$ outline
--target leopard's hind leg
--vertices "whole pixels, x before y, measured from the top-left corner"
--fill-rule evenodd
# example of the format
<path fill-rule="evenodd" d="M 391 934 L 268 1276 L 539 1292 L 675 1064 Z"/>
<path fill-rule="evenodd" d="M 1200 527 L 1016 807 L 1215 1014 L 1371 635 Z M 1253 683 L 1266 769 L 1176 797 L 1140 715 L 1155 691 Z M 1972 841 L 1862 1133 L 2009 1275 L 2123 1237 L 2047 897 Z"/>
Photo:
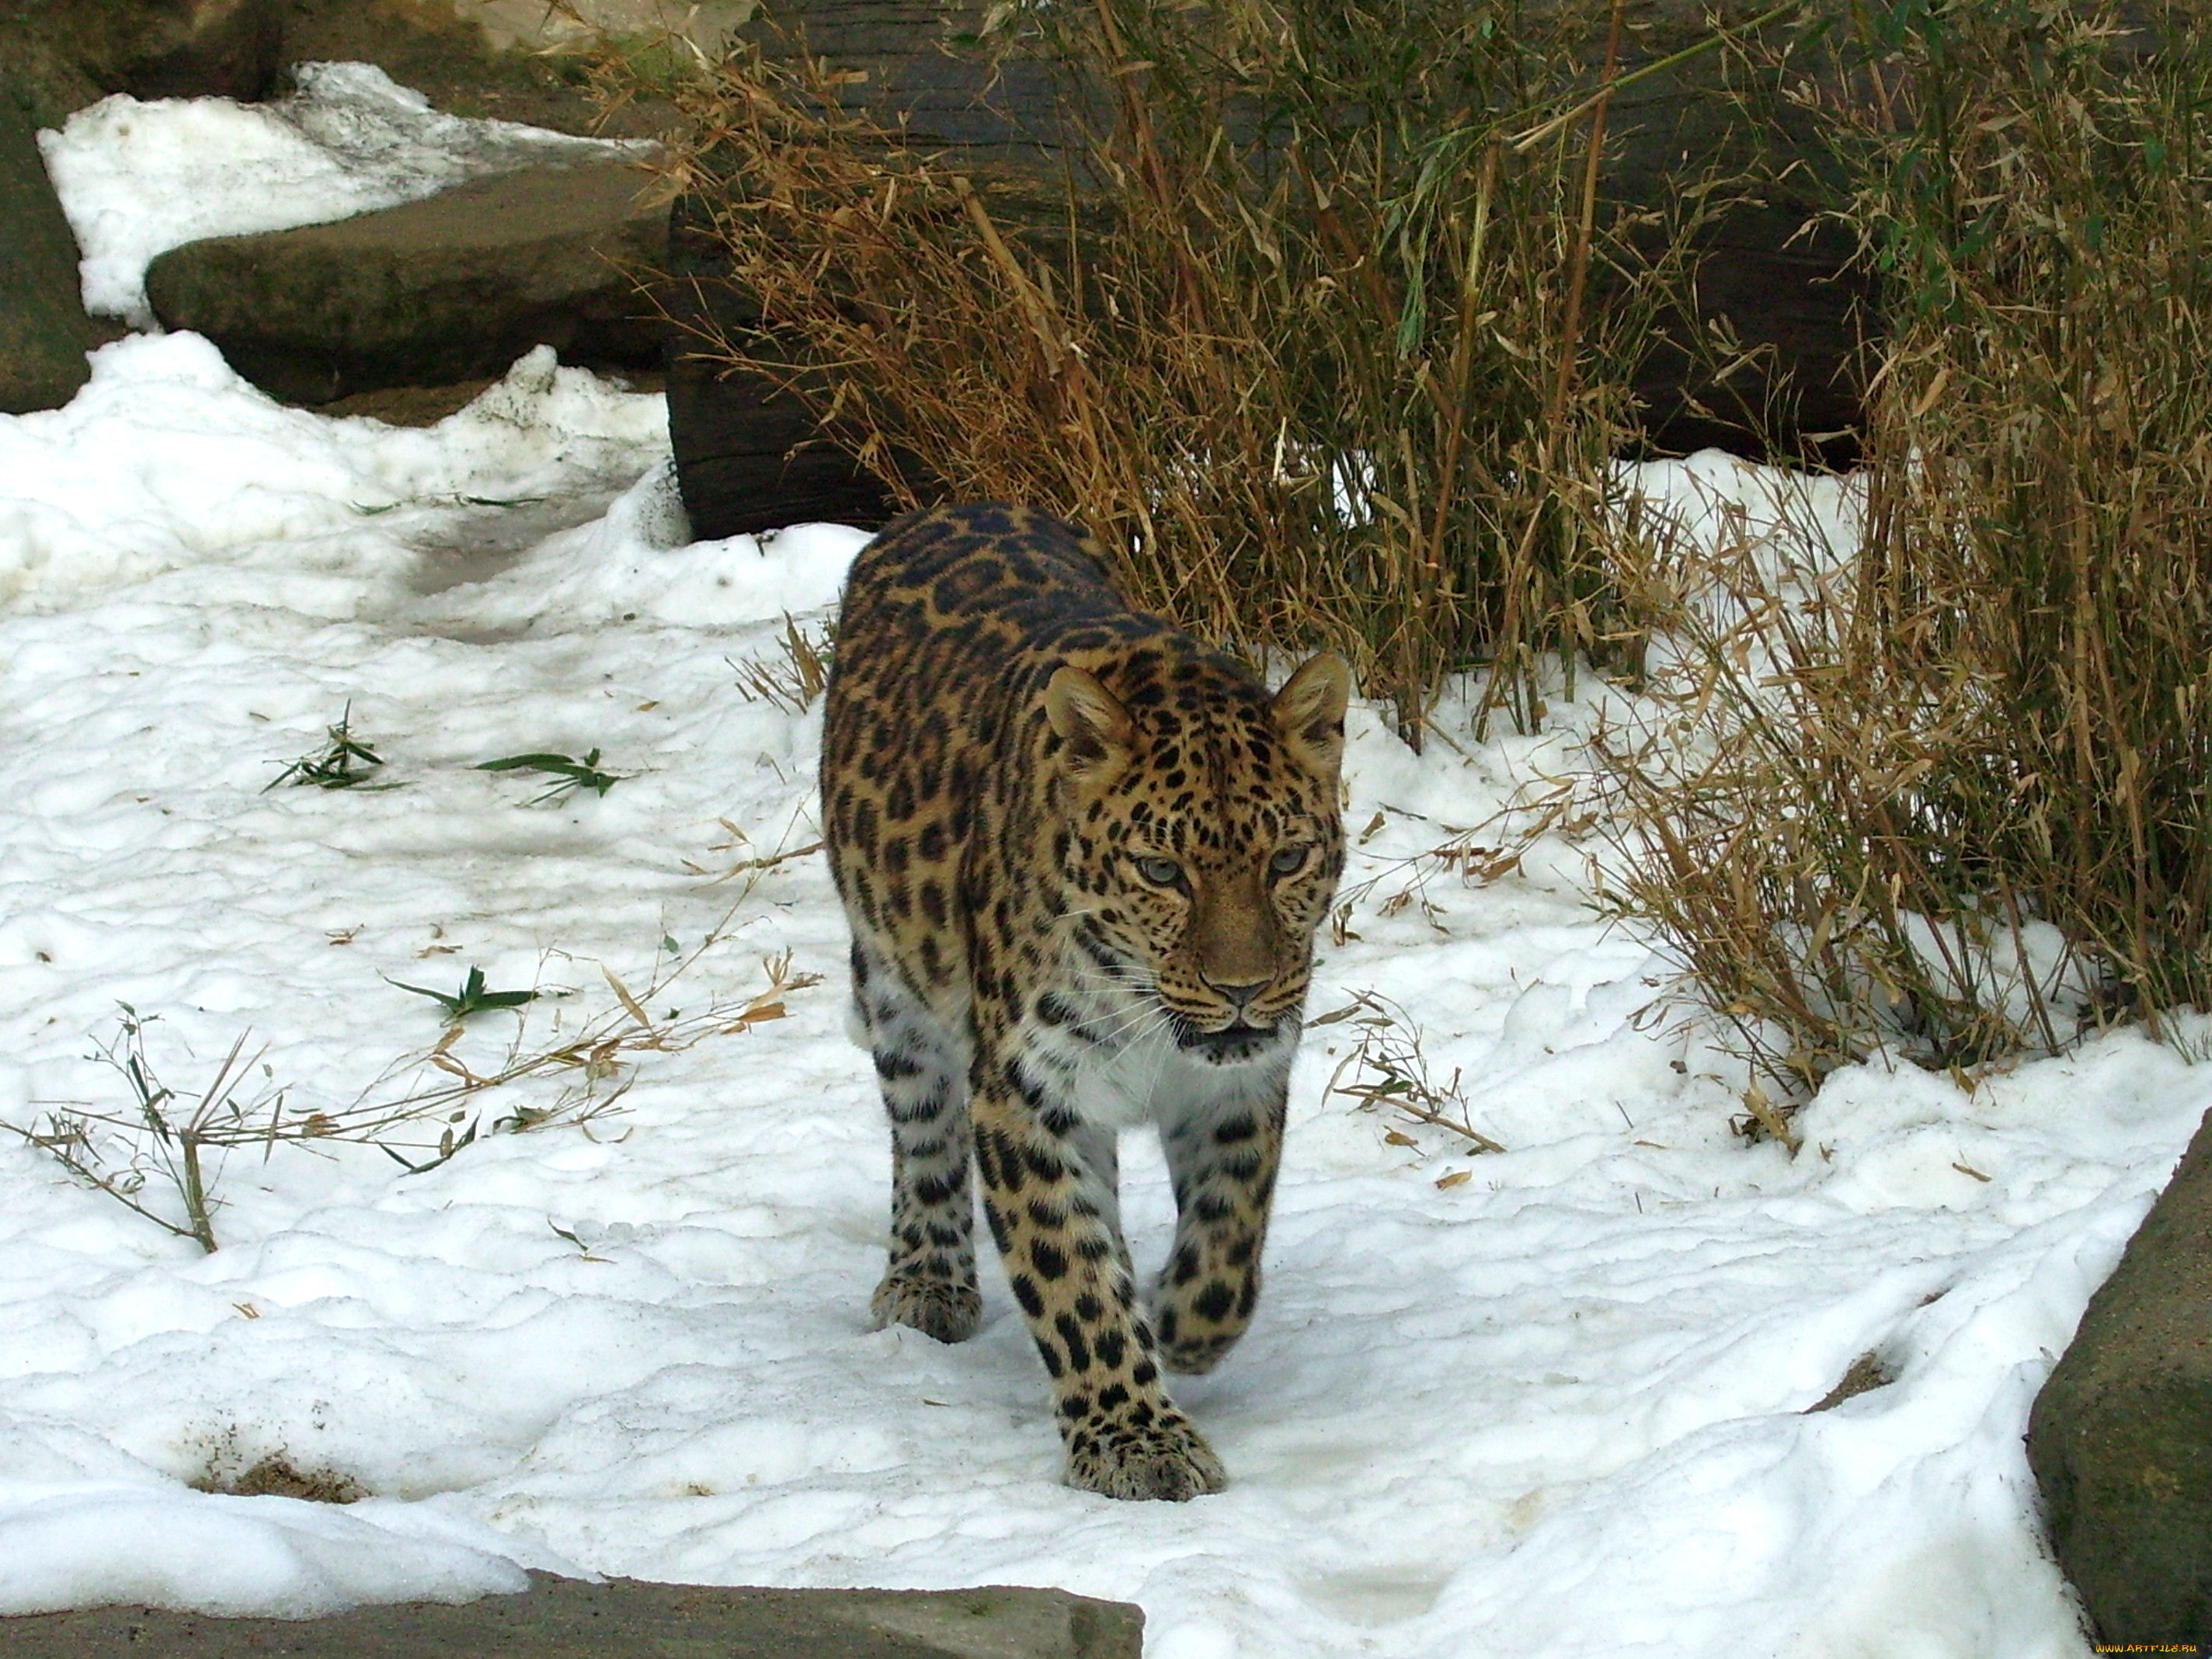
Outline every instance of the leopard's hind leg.
<path fill-rule="evenodd" d="M 893 964 L 857 940 L 853 951 L 854 1009 L 878 1074 L 892 1139 L 893 1182 L 889 1266 L 872 1299 L 871 1311 L 878 1327 L 903 1323 L 945 1343 L 963 1341 L 975 1332 L 981 1315 L 973 1239 L 975 1212 L 970 1179 L 972 1132 L 968 1108 L 966 1044 L 907 986 Z"/>

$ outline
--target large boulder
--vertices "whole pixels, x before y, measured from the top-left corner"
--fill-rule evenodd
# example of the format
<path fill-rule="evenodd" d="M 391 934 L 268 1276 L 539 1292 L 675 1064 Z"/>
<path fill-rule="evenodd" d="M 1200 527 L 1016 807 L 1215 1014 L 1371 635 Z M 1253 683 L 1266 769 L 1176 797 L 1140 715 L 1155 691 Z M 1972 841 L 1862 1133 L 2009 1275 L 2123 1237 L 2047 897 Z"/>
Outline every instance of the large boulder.
<path fill-rule="evenodd" d="M 676 115 L 665 100 L 636 96 L 608 111 L 592 94 L 568 14 L 601 21 L 617 31 L 650 28 L 653 19 L 665 18 L 710 49 L 726 31 L 728 6 L 750 0 L 706 0 L 695 9 L 688 0 L 587 0 L 550 6 L 546 0 L 284 0 L 283 57 L 286 62 L 319 61 L 374 63 L 398 83 L 420 92 L 443 112 L 470 118 L 497 118 L 575 135 L 650 138 L 667 131 Z"/>
<path fill-rule="evenodd" d="M 327 224 L 191 243 L 160 256 L 149 270 L 147 289 L 155 314 L 167 327 L 195 331 L 212 339 L 239 373 L 281 400 L 313 404 L 386 386 L 442 385 L 497 373 L 532 345 L 550 344 L 570 363 L 617 372 L 659 368 L 661 330 L 634 273 L 657 268 L 665 258 L 668 213 L 642 168 L 620 159 L 532 167 L 465 184 L 424 200 Z"/>
<path fill-rule="evenodd" d="M 65 404 L 89 376 L 86 352 L 107 335 L 83 310 L 77 263 L 78 251 L 44 167 L 27 110 L 0 84 L 0 413 L 17 414 Z"/>
<path fill-rule="evenodd" d="M 176 95 L 262 96 L 275 78 L 280 44 L 282 0 L 0 0 L 0 413 L 21 413 L 66 403 L 89 375 L 85 353 L 118 331 L 87 316 L 83 307 L 76 246 L 33 139 L 37 128 L 58 125 L 72 111 L 115 91 L 150 98 Z"/>
<path fill-rule="evenodd" d="M 167 0 L 167 3 L 137 5 L 134 27 L 117 45 L 107 77 L 111 90 L 128 92 L 140 98 L 225 96 L 248 102 L 267 95 L 280 68 L 283 19 L 281 0 Z"/>
<path fill-rule="evenodd" d="M 2132 1239 L 2115 1272 L 2092 1299 L 2074 1339 L 2039 1395 L 2031 1417 L 2027 1454 L 2044 1499 L 2056 1555 L 2107 1644 L 2196 1644 L 2193 1652 L 2212 1644 L 2212 1115 L 2207 1118 L 2166 1190 Z"/>
<path fill-rule="evenodd" d="M 129 93 L 143 98 L 218 95 L 250 100 L 266 96 L 276 79 L 282 60 L 285 0 L 0 0 L 0 66 L 39 126 L 56 125 L 71 112 L 111 93 Z"/>
<path fill-rule="evenodd" d="M 142 1607 L 120 1607 L 0 1620 L 0 1659 L 179 1659 L 277 1651 L 304 1659 L 671 1659 L 684 1655 L 782 1659 L 1140 1659 L 1144 1615 L 1138 1607 L 1050 1589 L 995 1587 L 945 1592 L 726 1589 L 611 1580 L 592 1584 L 534 1574 L 529 1591 L 462 1604 L 412 1603 L 303 1620 L 217 1618 Z"/>

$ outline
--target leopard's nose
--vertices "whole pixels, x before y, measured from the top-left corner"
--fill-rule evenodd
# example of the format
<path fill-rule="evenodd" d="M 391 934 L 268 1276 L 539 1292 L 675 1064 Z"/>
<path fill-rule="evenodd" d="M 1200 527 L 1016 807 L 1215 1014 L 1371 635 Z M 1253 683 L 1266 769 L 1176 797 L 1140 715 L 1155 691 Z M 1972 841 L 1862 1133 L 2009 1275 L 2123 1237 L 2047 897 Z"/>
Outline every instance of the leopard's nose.
<path fill-rule="evenodd" d="M 1209 988 L 1229 1001 L 1238 1018 L 1243 1019 L 1249 1004 L 1272 983 L 1272 977 L 1247 981 L 1219 981 L 1208 976 L 1205 981 Z"/>

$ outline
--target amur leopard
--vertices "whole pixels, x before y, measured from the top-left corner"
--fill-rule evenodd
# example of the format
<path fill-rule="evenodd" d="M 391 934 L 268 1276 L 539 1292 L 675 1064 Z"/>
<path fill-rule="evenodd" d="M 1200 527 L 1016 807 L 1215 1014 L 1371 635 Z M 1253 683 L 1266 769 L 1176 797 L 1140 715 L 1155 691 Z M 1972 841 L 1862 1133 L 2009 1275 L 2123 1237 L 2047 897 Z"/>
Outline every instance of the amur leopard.
<path fill-rule="evenodd" d="M 1314 656 L 1273 696 L 1249 670 L 1124 602 L 1085 534 L 1042 514 L 993 503 L 912 515 L 887 527 L 860 554 L 844 592 L 828 694 L 822 782 L 829 856 L 851 928 L 854 1006 L 890 1121 L 894 1168 L 889 1267 L 872 1302 L 874 1317 L 957 1343 L 979 1325 L 971 1161 L 993 1238 L 1052 1382 L 1070 1485 L 1119 1498 L 1182 1499 L 1223 1488 L 1222 1463 L 1164 1389 L 1162 1371 L 1205 1372 L 1237 1340 L 1252 1316 L 1314 942 L 1344 864 L 1338 789 L 1349 672 L 1336 656 Z M 1149 1120 L 1160 1133 L 1180 1218 L 1166 1264 L 1141 1305 L 1118 1217 L 1117 1134 Z"/>

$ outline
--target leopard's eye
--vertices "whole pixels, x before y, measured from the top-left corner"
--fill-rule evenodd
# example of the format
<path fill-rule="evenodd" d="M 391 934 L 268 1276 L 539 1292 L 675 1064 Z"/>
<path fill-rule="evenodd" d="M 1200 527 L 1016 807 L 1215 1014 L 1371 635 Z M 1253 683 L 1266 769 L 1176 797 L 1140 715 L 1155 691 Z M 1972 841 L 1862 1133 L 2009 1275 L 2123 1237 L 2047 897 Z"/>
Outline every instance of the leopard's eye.
<path fill-rule="evenodd" d="M 1310 845 L 1303 843 L 1285 847 L 1278 850 L 1270 860 L 1269 867 L 1271 873 L 1279 878 L 1295 874 L 1305 866 L 1312 850 Z"/>
<path fill-rule="evenodd" d="M 1133 861 L 1137 871 L 1146 882 L 1163 888 L 1175 888 L 1182 884 L 1183 878 L 1182 867 L 1174 860 L 1152 856 L 1139 856 Z"/>

